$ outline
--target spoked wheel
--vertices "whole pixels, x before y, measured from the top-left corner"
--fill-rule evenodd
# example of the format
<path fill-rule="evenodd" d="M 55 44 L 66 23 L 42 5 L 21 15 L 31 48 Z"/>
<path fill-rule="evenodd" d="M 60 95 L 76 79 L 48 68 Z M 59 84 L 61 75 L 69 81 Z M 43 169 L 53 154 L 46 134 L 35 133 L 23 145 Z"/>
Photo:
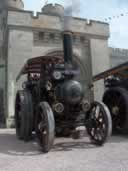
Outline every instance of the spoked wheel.
<path fill-rule="evenodd" d="M 103 145 L 107 140 L 110 137 L 112 129 L 112 125 L 111 116 L 109 111 L 107 107 L 102 103 L 97 102 L 93 102 L 90 109 L 89 114 L 89 118 L 88 122 L 89 122 L 86 128 L 89 135 L 91 139 L 92 143 L 96 144 L 97 145 Z"/>
<path fill-rule="evenodd" d="M 108 90 L 104 93 L 103 101 L 108 107 L 110 111 L 112 118 L 113 126 L 113 130 L 114 134 L 116 132 L 123 132 L 127 131 L 128 133 L 128 91 L 122 88 L 116 87 L 117 88 L 112 88 Z"/>
<path fill-rule="evenodd" d="M 33 124 L 33 115 L 32 98 L 30 92 L 26 90 L 20 90 L 22 91 L 18 91 L 16 96 L 15 107 L 15 120 L 16 130 L 16 134 L 19 140 L 20 139 L 24 139 L 22 140 L 26 141 L 30 140 L 32 134 Z"/>
<path fill-rule="evenodd" d="M 42 151 L 46 153 L 47 152 L 52 148 L 54 142 L 55 126 L 54 116 L 52 110 L 50 106 L 47 102 L 41 102 L 38 107 L 36 115 L 36 129 L 37 137 L 39 141 L 41 148 L 42 146 Z"/>

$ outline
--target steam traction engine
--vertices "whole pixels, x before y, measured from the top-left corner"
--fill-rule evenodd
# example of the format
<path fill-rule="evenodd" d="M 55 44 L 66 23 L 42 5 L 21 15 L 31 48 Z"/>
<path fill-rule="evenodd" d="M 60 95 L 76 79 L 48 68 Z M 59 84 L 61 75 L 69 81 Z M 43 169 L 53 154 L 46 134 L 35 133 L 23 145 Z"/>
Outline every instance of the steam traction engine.
<path fill-rule="evenodd" d="M 106 90 L 103 96 L 103 101 L 108 107 L 110 111 L 112 117 L 113 133 L 128 133 L 128 62 L 127 62 L 120 65 L 108 70 L 93 77 L 93 81 L 97 81 L 101 79 L 104 79 Z"/>
<path fill-rule="evenodd" d="M 19 90 L 16 95 L 15 110 L 16 132 L 18 138 L 27 141 L 31 138 L 32 132 L 35 131 L 40 144 L 42 148 L 43 152 L 48 152 L 52 147 L 55 135 L 59 135 L 63 136 L 65 133 L 71 135 L 76 128 L 80 126 L 85 126 L 90 137 L 93 143 L 98 145 L 102 145 L 107 139 L 111 133 L 111 117 L 109 112 L 107 108 L 103 103 L 94 102 L 90 105 L 84 97 L 84 93 L 83 88 L 81 83 L 75 80 L 75 77 L 79 75 L 79 70 L 74 68 L 72 60 L 72 32 L 63 32 L 64 55 L 64 59 L 54 56 L 46 56 L 29 59 L 19 74 L 17 80 L 22 74 L 27 74 L 27 80 L 23 84 L 23 90 Z"/>

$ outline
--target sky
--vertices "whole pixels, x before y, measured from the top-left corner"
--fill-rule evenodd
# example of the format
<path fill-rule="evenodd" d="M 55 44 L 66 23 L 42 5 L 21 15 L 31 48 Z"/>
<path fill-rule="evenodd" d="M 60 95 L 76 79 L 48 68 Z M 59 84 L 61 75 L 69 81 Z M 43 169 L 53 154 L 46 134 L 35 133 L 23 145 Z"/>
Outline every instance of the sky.
<path fill-rule="evenodd" d="M 24 0 L 25 8 L 26 10 L 30 10 L 35 12 L 37 11 L 41 11 L 41 9 L 46 2 L 48 1 L 48 3 L 57 3 L 61 4 L 65 6 L 69 5 L 69 2 L 73 2 L 72 5 L 73 5 L 74 13 L 73 15 L 78 17 L 90 19 L 94 19 L 96 20 L 108 22 L 110 25 L 110 31 L 109 46 L 117 48 L 123 48 L 128 49 L 128 4 L 128 0 L 71 0 L 73 1 L 69 0 Z"/>

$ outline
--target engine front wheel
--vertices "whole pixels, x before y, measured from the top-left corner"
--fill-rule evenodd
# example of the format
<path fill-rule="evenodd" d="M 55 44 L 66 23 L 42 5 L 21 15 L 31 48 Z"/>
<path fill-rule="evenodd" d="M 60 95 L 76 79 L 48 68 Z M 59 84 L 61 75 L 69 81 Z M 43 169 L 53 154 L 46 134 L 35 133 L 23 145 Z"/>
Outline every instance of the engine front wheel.
<path fill-rule="evenodd" d="M 37 137 L 39 141 L 40 146 L 42 147 L 42 151 L 46 153 L 49 152 L 49 151 L 52 147 L 54 142 L 55 126 L 54 116 L 52 110 L 50 106 L 47 102 L 41 102 L 38 107 L 36 115 L 36 131 Z"/>
<path fill-rule="evenodd" d="M 112 132 L 112 122 L 110 113 L 106 105 L 102 103 L 97 102 L 93 102 L 91 105 L 91 107 L 89 111 L 88 122 L 86 127 L 87 131 L 87 132 L 89 135 L 92 142 L 93 143 L 97 145 L 101 145 L 100 146 L 104 144 L 110 136 Z"/>

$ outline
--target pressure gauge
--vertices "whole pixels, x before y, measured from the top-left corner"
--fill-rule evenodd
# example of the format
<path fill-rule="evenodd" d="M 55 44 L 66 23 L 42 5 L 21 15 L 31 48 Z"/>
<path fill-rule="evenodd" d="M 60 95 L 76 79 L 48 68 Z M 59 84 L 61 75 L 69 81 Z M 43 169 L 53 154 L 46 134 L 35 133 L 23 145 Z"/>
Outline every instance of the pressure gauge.
<path fill-rule="evenodd" d="M 63 74 L 59 71 L 54 71 L 53 74 L 54 79 L 58 80 L 61 79 L 62 75 Z"/>

